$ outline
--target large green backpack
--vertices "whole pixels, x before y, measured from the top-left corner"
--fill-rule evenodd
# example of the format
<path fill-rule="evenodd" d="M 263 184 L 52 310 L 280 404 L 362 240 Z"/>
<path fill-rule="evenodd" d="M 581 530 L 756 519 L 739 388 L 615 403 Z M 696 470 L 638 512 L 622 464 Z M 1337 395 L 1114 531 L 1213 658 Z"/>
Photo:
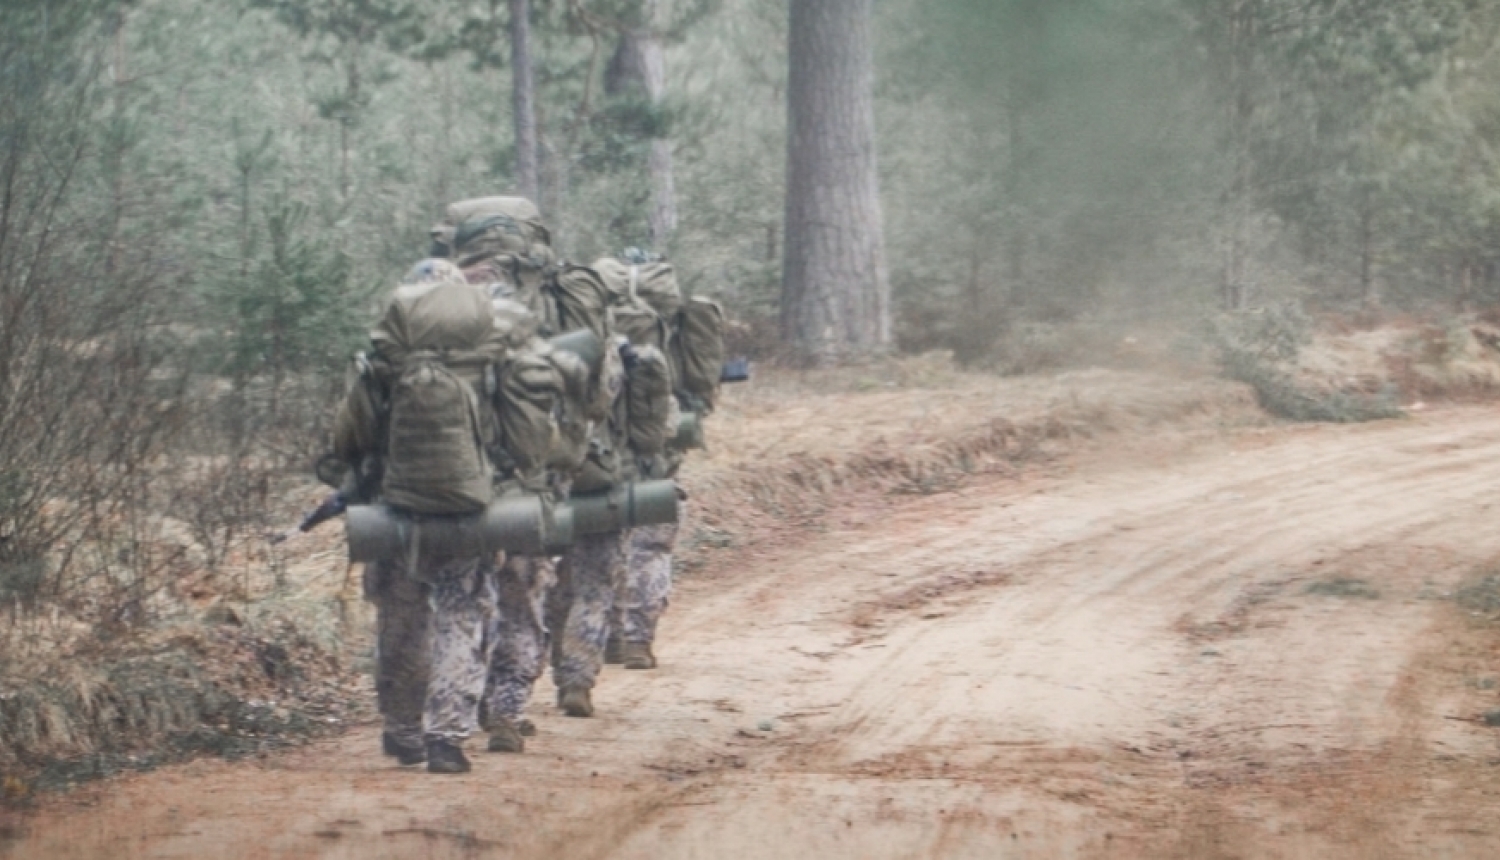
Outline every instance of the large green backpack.
<path fill-rule="evenodd" d="M 602 281 L 592 269 L 567 263 L 551 268 L 543 279 L 531 284 L 520 284 L 507 273 L 500 261 L 488 260 L 464 268 L 464 275 L 471 283 L 484 287 L 493 298 L 515 302 L 527 308 L 538 319 L 538 333 L 544 337 L 552 337 L 585 328 L 603 340 L 611 329 L 609 310 L 609 293 Z"/>
<path fill-rule="evenodd" d="M 567 399 L 567 382 L 553 359 L 551 347 L 538 337 L 539 321 L 526 307 L 515 302 L 501 299 L 491 301 L 496 332 L 494 339 L 504 344 L 504 357 L 496 367 L 496 383 L 493 398 L 498 427 L 498 446 L 491 454 L 499 473 L 527 488 L 538 489 L 545 485 L 545 468 L 559 441 L 559 416 Z"/>
<path fill-rule="evenodd" d="M 375 353 L 369 382 L 378 393 L 374 399 L 382 404 L 379 435 L 383 440 L 381 495 L 393 507 L 426 514 L 469 513 L 483 509 L 493 498 L 493 469 L 489 452 L 497 442 L 497 426 L 487 400 L 494 383 L 494 368 L 504 349 L 497 340 L 490 300 L 484 291 L 460 280 L 408 284 L 397 288 L 371 338 Z"/>
<path fill-rule="evenodd" d="M 673 395 L 673 375 L 669 360 L 661 350 L 650 346 L 639 346 L 636 351 L 635 360 L 627 370 L 626 395 L 626 429 L 631 451 L 639 458 L 655 457 L 663 452 L 669 440 L 676 434 L 678 421 L 678 408 L 676 399 Z"/>
<path fill-rule="evenodd" d="M 513 277 L 528 283 L 539 283 L 548 268 L 556 263 L 550 232 L 542 222 L 538 208 L 527 198 L 496 196 L 460 201 L 449 206 L 444 220 L 432 230 L 435 243 L 447 245 L 450 259 L 462 269 L 486 260 L 500 260 Z"/>
<path fill-rule="evenodd" d="M 621 449 L 629 439 L 624 437 L 628 423 L 628 404 L 626 398 L 627 376 L 615 338 L 607 339 L 599 367 L 590 374 L 583 400 L 593 416 L 583 428 L 572 478 L 572 492 L 584 494 L 608 490 L 626 478 L 626 459 Z"/>
<path fill-rule="evenodd" d="M 677 314 L 669 349 L 678 391 L 697 403 L 691 404 L 696 411 L 712 412 L 718 397 L 726 351 L 724 343 L 724 314 L 719 304 L 705 298 L 693 297 L 684 304 Z"/>
<path fill-rule="evenodd" d="M 718 396 L 725 353 L 723 310 L 717 303 L 705 298 L 695 297 L 684 300 L 672 265 L 662 258 L 629 248 L 621 257 L 606 257 L 593 264 L 610 290 L 612 316 L 616 330 L 630 338 L 634 344 L 655 346 L 666 353 L 671 363 L 675 390 L 690 409 L 711 412 Z"/>
<path fill-rule="evenodd" d="M 610 256 L 596 261 L 592 265 L 602 278 L 617 302 L 641 299 L 664 319 L 670 319 L 682 304 L 682 297 L 673 265 L 663 259 L 640 255 L 628 260 Z"/>
<path fill-rule="evenodd" d="M 608 289 L 600 274 L 592 268 L 564 262 L 557 268 L 541 290 L 544 316 L 547 321 L 543 334 L 549 336 L 563 334 L 580 329 L 588 329 L 602 340 L 607 339 L 610 329 L 608 310 L 610 301 Z"/>
<path fill-rule="evenodd" d="M 612 330 L 625 336 L 636 346 L 651 346 L 666 352 L 671 336 L 671 320 L 682 300 L 672 265 L 664 261 L 652 259 L 643 262 L 607 256 L 594 262 L 592 267 L 601 277 L 608 290 L 610 305 L 610 321 Z"/>

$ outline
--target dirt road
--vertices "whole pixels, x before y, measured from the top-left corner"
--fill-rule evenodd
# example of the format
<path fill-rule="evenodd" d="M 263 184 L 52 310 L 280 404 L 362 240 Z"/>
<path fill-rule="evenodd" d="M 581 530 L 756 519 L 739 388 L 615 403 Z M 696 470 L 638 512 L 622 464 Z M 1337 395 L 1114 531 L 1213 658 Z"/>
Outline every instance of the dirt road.
<path fill-rule="evenodd" d="M 254 763 L 205 762 L 113 781 L 43 805 L 7 856 L 61 858 L 195 857 L 940 858 L 1492 858 L 1500 855 L 1500 732 L 1473 719 L 1500 706 L 1500 635 L 1450 598 L 1500 556 L 1500 409 L 1469 407 L 1427 412 L 1407 421 L 1235 432 L 1185 446 L 1136 439 L 1016 478 L 995 478 L 959 491 L 852 507 L 817 535 L 730 551 L 680 585 L 653 673 L 609 669 L 596 693 L 596 720 L 558 717 L 544 680 L 534 709 L 540 732 L 523 756 L 478 755 L 474 773 L 451 778 L 395 768 L 379 756 L 376 728 Z"/>

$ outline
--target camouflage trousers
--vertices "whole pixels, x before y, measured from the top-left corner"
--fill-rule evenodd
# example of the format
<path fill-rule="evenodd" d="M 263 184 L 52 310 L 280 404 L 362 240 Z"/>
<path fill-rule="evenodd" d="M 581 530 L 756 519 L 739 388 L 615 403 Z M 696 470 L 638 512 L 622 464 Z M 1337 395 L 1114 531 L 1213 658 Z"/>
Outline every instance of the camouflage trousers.
<path fill-rule="evenodd" d="M 492 559 L 468 558 L 418 562 L 418 577 L 407 572 L 405 565 L 392 563 L 372 564 L 366 568 L 365 590 L 377 609 L 376 696 L 386 732 L 404 746 L 416 746 L 428 740 L 462 741 L 477 728 L 480 699 L 483 694 L 488 661 L 485 632 L 495 611 L 497 575 Z"/>
<path fill-rule="evenodd" d="M 486 634 L 491 651 L 484 697 L 485 722 L 497 716 L 513 721 L 520 717 L 529 701 L 534 684 L 543 671 L 549 646 L 549 631 L 545 616 L 545 602 L 556 580 L 555 567 L 549 556 L 510 556 L 497 575 L 497 604 Z"/>
<path fill-rule="evenodd" d="M 650 643 L 654 641 L 657 625 L 668 605 L 672 588 L 672 553 L 680 527 L 680 522 L 633 528 L 627 534 L 625 573 L 616 600 L 610 635 L 624 642 Z"/>
<path fill-rule="evenodd" d="M 565 554 L 557 569 L 557 583 L 547 602 L 548 627 L 557 632 L 552 655 L 554 681 L 560 689 L 572 687 L 592 688 L 601 668 L 616 593 L 624 574 L 625 549 L 624 532 L 582 536 Z"/>

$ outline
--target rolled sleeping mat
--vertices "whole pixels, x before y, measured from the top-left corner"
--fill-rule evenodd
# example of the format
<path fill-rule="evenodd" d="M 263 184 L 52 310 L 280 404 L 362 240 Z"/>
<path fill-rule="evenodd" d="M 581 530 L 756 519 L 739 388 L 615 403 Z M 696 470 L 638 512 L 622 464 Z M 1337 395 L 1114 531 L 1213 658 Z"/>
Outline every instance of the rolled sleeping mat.
<path fill-rule="evenodd" d="M 679 497 L 676 483 L 670 479 L 627 483 L 602 492 L 571 497 L 565 505 L 571 512 L 573 531 L 578 536 L 603 533 L 640 526 L 663 524 L 677 522 L 679 515 Z"/>
<path fill-rule="evenodd" d="M 577 535 L 574 519 L 574 510 L 566 503 L 552 507 L 552 525 L 548 534 L 547 555 L 558 555 L 565 551 L 576 541 Z"/>
<path fill-rule="evenodd" d="M 677 450 L 689 450 L 700 449 L 704 447 L 704 433 L 700 414 L 692 411 L 680 411 L 676 434 L 668 446 Z"/>
<path fill-rule="evenodd" d="M 361 505 L 349 507 L 346 513 L 346 531 L 350 562 L 367 562 L 402 558 L 410 551 L 413 539 L 419 541 L 419 547 L 428 547 L 456 557 L 488 555 L 498 551 L 526 554 L 542 554 L 555 542 L 550 533 L 554 518 L 540 497 L 531 494 L 499 498 L 478 514 L 455 516 L 413 516 L 384 505 Z"/>
<path fill-rule="evenodd" d="M 444 554 L 458 557 L 489 555 L 499 551 L 535 555 L 555 553 L 567 548 L 580 536 L 677 521 L 679 514 L 677 485 L 670 479 L 626 484 L 601 493 L 577 496 L 559 505 L 547 505 L 536 495 L 507 496 L 493 502 L 480 513 L 461 516 L 413 516 L 383 505 L 356 505 L 346 509 L 346 531 L 350 562 L 368 562 L 406 558 L 416 540 L 419 547 L 440 548 Z"/>

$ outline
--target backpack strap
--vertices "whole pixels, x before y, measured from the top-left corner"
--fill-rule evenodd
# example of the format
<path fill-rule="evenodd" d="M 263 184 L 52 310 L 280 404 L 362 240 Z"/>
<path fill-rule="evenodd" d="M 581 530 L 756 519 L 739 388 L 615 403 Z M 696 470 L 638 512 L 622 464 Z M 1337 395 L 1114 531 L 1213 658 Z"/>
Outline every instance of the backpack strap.
<path fill-rule="evenodd" d="M 356 491 L 361 499 L 367 502 L 374 500 L 378 495 L 383 474 L 388 441 L 391 401 L 388 379 L 382 379 L 382 372 L 365 352 L 358 352 L 355 358 L 357 377 L 373 410 L 374 416 L 373 438 L 374 450 L 365 455 L 361 463 L 353 464 L 356 474 Z"/>

